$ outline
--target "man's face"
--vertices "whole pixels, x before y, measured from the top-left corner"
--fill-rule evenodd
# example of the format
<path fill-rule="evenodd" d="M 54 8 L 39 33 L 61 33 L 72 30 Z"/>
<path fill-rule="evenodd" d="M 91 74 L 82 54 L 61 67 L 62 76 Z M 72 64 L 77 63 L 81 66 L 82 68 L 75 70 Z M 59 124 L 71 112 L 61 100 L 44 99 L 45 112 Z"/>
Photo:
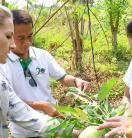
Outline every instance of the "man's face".
<path fill-rule="evenodd" d="M 12 51 L 17 54 L 19 55 L 23 55 L 27 53 L 30 45 L 32 44 L 32 34 L 33 36 L 32 28 L 32 24 L 30 23 L 28 24 L 15 24 L 14 27 L 14 40 L 16 45 L 16 49 L 15 47 Z"/>
<path fill-rule="evenodd" d="M 132 38 L 128 37 L 128 41 L 130 49 L 132 49 Z"/>

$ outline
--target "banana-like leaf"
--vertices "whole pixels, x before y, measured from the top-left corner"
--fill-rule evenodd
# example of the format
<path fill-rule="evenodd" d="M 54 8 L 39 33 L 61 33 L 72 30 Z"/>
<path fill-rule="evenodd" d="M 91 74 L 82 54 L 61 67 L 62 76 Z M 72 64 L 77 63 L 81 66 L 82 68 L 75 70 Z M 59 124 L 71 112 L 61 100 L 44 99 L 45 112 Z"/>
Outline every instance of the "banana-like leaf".
<path fill-rule="evenodd" d="M 98 100 L 100 101 L 104 101 L 109 95 L 110 90 L 112 89 L 116 82 L 116 80 L 114 79 L 112 79 L 108 81 L 104 84 L 102 86 L 98 94 Z"/>

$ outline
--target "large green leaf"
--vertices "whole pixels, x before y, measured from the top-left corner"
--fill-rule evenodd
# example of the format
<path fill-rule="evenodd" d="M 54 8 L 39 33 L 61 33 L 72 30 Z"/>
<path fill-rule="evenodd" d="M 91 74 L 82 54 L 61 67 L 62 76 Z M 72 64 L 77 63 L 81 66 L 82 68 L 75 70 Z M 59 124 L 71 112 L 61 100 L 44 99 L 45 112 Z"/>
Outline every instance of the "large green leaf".
<path fill-rule="evenodd" d="M 88 120 L 88 116 L 86 112 L 85 112 L 79 108 L 74 108 L 62 106 L 57 106 L 59 105 L 55 106 L 57 110 L 57 111 L 67 114 L 65 115 L 69 115 L 69 114 L 75 117 L 80 120 L 87 121 Z"/>
<path fill-rule="evenodd" d="M 63 132 L 62 136 L 60 137 L 63 138 L 72 138 L 72 134 L 74 127 L 74 125 L 71 125 L 66 128 L 65 129 Z"/>
<path fill-rule="evenodd" d="M 98 94 L 98 100 L 100 101 L 104 101 L 108 96 L 110 91 L 113 87 L 115 85 L 116 81 L 115 79 L 112 79 L 108 81 L 104 84 L 102 86 Z"/>
<path fill-rule="evenodd" d="M 62 106 L 56 105 L 55 107 L 57 110 L 58 111 L 62 113 L 71 114 L 76 114 L 76 112 L 74 108 L 66 106 Z"/>

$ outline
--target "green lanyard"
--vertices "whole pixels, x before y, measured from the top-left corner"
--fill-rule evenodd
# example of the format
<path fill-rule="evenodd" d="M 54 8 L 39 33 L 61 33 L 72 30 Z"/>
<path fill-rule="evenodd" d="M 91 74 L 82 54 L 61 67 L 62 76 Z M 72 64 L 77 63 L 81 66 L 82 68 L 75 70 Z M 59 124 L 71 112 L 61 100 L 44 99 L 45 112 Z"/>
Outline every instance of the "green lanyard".
<path fill-rule="evenodd" d="M 26 70 L 31 62 L 31 58 L 29 56 L 26 62 L 25 60 L 21 58 L 20 61 L 22 67 L 24 71 Z"/>

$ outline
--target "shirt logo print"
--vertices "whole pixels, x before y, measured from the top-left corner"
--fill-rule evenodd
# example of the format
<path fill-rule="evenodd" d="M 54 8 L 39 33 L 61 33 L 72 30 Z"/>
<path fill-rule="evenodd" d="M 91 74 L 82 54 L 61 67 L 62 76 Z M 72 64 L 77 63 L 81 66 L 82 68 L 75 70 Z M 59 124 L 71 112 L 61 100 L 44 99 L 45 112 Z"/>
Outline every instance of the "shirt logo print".
<path fill-rule="evenodd" d="M 2 91 L 6 91 L 8 87 L 7 86 L 6 82 L 4 80 L 1 85 L 2 87 Z"/>
<path fill-rule="evenodd" d="M 12 103 L 12 101 L 9 101 L 9 106 L 11 109 L 15 108 L 15 104 Z"/>

